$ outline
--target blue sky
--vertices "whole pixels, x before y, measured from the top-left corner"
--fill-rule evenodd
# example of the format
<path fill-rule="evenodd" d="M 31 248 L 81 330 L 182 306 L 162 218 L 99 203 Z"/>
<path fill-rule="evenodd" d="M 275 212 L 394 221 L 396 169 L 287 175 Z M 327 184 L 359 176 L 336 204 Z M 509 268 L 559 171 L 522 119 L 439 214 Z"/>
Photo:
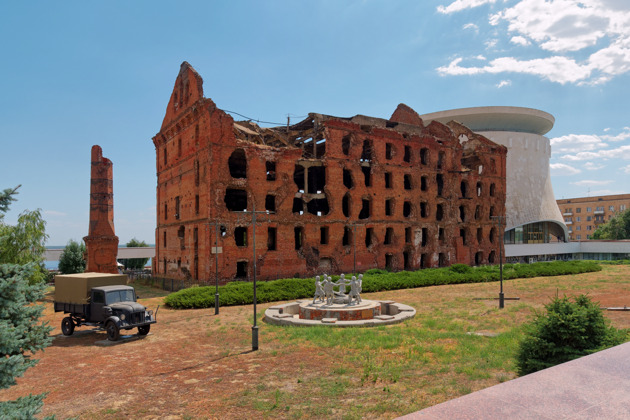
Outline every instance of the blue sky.
<path fill-rule="evenodd" d="M 204 79 L 205 96 L 213 99 L 218 106 L 259 120 L 285 123 L 289 114 L 293 119 L 314 112 L 340 116 L 365 115 L 388 118 L 399 103 L 405 103 L 421 114 L 471 106 L 519 106 L 540 109 L 556 117 L 555 127 L 547 134 L 552 143 L 552 179 L 556 198 L 630 193 L 630 7 L 627 0 L 581 0 L 265 1 L 134 1 L 0 2 L 0 92 L 0 190 L 22 184 L 18 199 L 4 221 L 12 224 L 22 210 L 42 208 L 52 246 L 88 235 L 90 147 L 97 143 L 114 166 L 115 228 L 122 244 L 135 237 L 153 244 L 155 223 L 155 151 L 151 138 L 158 133 L 181 61 L 189 61 Z"/>

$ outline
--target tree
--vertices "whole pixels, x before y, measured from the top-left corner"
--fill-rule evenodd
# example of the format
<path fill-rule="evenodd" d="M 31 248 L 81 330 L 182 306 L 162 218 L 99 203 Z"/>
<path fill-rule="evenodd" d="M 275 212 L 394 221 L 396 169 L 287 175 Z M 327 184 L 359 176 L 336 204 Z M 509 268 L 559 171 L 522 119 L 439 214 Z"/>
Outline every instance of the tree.
<path fill-rule="evenodd" d="M 5 190 L 0 194 L 0 254 L 3 259 L 0 263 L 0 389 L 8 388 L 16 383 L 15 378 L 22 376 L 26 370 L 36 364 L 38 360 L 32 359 L 32 354 L 50 345 L 51 339 L 48 333 L 53 329 L 46 324 L 39 322 L 44 306 L 33 304 L 43 297 L 45 285 L 42 281 L 34 281 L 41 273 L 42 254 L 39 249 L 46 237 L 43 220 L 37 220 L 40 214 L 18 222 L 18 226 L 8 226 L 3 223 L 4 215 L 17 192 L 16 188 Z M 40 411 L 45 394 L 17 398 L 13 401 L 0 401 L 0 418 L 30 419 Z M 26 262 L 18 264 L 11 263 L 10 259 Z M 19 241 L 25 240 L 26 244 Z"/>
<path fill-rule="evenodd" d="M 86 267 L 86 263 L 84 256 L 86 249 L 82 241 L 81 244 L 73 240 L 70 240 L 62 253 L 59 260 L 59 271 L 63 274 L 83 273 Z"/>
<path fill-rule="evenodd" d="M 120 262 L 124 265 L 126 269 L 143 269 L 147 263 L 149 259 L 147 258 L 133 258 L 131 259 L 121 259 Z M 133 237 L 126 245 L 128 247 L 145 247 L 149 246 L 143 241 L 140 241 Z"/>
<path fill-rule="evenodd" d="M 601 225 L 593 234 L 591 238 L 594 239 L 615 240 L 630 239 L 630 209 L 625 210 L 625 211 L 618 213 L 610 219 L 608 223 Z"/>

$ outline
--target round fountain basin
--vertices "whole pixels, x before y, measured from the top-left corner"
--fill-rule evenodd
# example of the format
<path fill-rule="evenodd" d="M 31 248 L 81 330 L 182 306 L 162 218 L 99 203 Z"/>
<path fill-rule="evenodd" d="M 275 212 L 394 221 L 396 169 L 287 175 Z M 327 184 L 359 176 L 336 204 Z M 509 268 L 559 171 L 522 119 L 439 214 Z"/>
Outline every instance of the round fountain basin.
<path fill-rule="evenodd" d="M 313 303 L 311 302 L 303 302 L 299 304 L 299 319 L 313 320 L 336 319 L 340 321 L 356 321 L 373 319 L 377 316 L 381 315 L 381 303 L 376 301 L 364 300 L 360 303 L 351 305 L 335 303 L 328 305 L 322 302 Z"/>

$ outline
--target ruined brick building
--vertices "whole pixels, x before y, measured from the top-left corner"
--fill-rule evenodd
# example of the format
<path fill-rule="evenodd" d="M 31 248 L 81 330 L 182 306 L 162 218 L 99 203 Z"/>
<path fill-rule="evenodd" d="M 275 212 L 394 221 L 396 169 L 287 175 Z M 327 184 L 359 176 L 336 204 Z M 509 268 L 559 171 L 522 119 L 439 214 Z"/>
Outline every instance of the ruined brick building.
<path fill-rule="evenodd" d="M 253 268 L 253 207 L 257 209 L 255 234 L 257 278 L 266 279 L 357 271 L 378 268 L 414 270 L 460 263 L 475 265 L 498 262 L 501 231 L 491 217 L 505 214 L 506 149 L 454 122 L 446 124 L 433 122 L 425 127 L 417 113 L 405 105 L 400 104 L 389 120 L 360 116 L 344 118 L 312 113 L 305 120 L 290 126 L 263 128 L 249 121 L 236 121 L 203 95 L 202 79 L 188 63 L 183 62 L 160 131 L 154 138 L 158 181 L 155 274 L 160 277 L 211 280 L 217 271 L 221 283 L 251 277 Z"/>

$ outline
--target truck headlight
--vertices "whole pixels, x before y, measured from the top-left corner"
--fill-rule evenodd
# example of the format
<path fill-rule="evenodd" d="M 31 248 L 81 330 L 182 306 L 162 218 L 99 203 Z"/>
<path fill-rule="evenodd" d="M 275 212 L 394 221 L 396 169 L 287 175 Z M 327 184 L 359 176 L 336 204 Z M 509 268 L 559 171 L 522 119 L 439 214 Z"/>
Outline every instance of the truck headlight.
<path fill-rule="evenodd" d="M 123 322 L 126 318 L 126 315 L 124 313 L 120 315 L 120 318 Z"/>
<path fill-rule="evenodd" d="M 149 310 L 148 313 L 148 315 L 149 317 L 153 315 L 153 310 Z"/>

